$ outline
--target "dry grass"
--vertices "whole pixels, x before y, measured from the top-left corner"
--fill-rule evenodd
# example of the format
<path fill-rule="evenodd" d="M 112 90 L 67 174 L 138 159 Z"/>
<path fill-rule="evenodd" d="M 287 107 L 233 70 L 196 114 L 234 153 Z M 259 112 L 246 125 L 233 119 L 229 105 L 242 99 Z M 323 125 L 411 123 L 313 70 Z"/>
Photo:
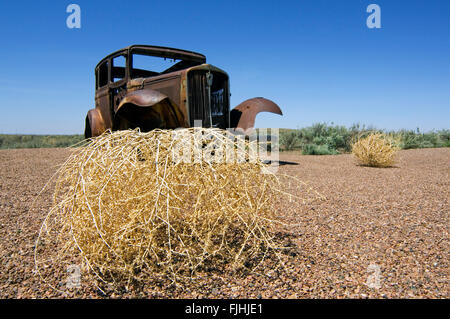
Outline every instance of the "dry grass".
<path fill-rule="evenodd" d="M 372 133 L 366 137 L 360 138 L 353 144 L 352 149 L 352 153 L 356 158 L 361 165 L 375 167 L 390 167 L 395 163 L 395 159 L 398 148 L 392 138 L 384 134 L 380 133 Z"/>
<path fill-rule="evenodd" d="M 77 149 L 62 166 L 58 172 L 53 206 L 42 225 L 35 251 L 36 268 L 42 275 L 54 267 L 64 267 L 72 262 L 74 256 L 81 256 L 84 261 L 84 270 L 96 275 L 99 280 L 106 282 L 141 279 L 149 274 L 161 274 L 169 276 L 174 281 L 182 277 L 192 277 L 200 269 L 237 269 L 246 268 L 255 270 L 268 255 L 277 256 L 281 250 L 274 238 L 274 226 L 282 223 L 278 216 L 276 207 L 284 199 L 299 201 L 305 199 L 290 194 L 310 193 L 310 189 L 294 178 L 287 179 L 274 174 L 252 152 L 257 146 L 256 142 L 232 140 L 224 131 L 213 129 L 184 129 L 180 130 L 160 130 L 144 133 L 135 130 L 107 133 L 92 140 L 90 144 Z M 52 251 L 51 258 L 40 258 L 40 252 L 46 249 Z M 239 160 L 228 162 L 221 160 L 226 154 Z M 181 151 L 185 145 L 192 145 L 190 154 Z M 182 161 L 173 154 L 185 154 Z"/>

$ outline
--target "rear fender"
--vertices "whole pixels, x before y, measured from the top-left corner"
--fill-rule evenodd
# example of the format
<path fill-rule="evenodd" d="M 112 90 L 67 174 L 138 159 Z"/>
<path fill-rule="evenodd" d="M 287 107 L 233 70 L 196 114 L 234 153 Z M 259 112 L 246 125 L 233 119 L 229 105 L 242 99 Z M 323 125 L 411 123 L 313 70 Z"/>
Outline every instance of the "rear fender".
<path fill-rule="evenodd" d="M 98 109 L 93 109 L 89 110 L 86 117 L 85 128 L 85 138 L 89 138 L 98 136 L 102 134 L 102 133 L 106 131 L 106 127 L 104 123 L 103 117 Z"/>

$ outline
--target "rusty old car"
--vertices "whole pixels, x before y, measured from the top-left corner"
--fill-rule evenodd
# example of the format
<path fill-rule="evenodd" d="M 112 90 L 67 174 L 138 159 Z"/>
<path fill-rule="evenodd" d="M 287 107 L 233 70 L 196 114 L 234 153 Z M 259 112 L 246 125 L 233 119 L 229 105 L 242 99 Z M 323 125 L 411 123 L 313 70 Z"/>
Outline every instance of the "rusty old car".
<path fill-rule="evenodd" d="M 229 77 L 227 73 L 219 68 L 206 63 L 206 57 L 199 53 L 172 48 L 144 45 L 132 45 L 106 56 L 95 67 L 95 108 L 88 111 L 85 124 L 85 138 L 97 136 L 108 130 L 116 130 L 133 129 L 139 127 L 142 132 L 158 128 L 163 129 L 173 129 L 181 127 L 191 127 L 200 125 L 203 127 L 234 128 L 246 131 L 254 126 L 256 114 L 265 111 L 282 115 L 282 111 L 277 104 L 267 99 L 259 97 L 246 100 L 230 111 L 230 98 Z M 156 59 L 164 63 L 147 64 L 147 58 Z"/>

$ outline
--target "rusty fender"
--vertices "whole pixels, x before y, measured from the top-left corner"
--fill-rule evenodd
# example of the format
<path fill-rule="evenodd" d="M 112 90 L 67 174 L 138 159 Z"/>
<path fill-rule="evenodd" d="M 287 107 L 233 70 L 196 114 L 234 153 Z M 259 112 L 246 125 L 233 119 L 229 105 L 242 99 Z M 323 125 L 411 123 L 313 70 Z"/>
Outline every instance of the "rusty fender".
<path fill-rule="evenodd" d="M 282 115 L 282 112 L 279 106 L 272 101 L 261 97 L 257 97 L 255 98 L 249 99 L 241 103 L 230 111 L 230 126 L 239 130 L 243 130 L 244 132 L 254 127 L 256 115 L 261 112 L 269 112 L 277 114 Z"/>
<path fill-rule="evenodd" d="M 165 95 L 155 90 L 148 89 L 129 92 L 122 100 L 118 106 L 114 116 L 113 126 L 113 130 L 133 129 L 139 127 L 144 132 L 157 128 L 174 129 L 181 126 L 185 121 L 184 117 L 178 106 Z"/>
<path fill-rule="evenodd" d="M 106 129 L 106 127 L 104 121 L 100 112 L 99 109 L 95 108 L 88 111 L 86 118 L 85 133 L 85 138 L 88 138 L 98 136 L 102 134 Z"/>

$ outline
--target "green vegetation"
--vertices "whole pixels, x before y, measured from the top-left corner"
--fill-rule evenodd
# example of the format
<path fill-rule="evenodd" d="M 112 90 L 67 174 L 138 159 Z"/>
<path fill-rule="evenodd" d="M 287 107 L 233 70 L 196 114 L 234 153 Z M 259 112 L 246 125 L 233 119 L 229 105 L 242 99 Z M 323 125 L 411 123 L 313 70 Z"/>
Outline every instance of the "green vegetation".
<path fill-rule="evenodd" d="M 372 127 L 367 127 L 355 124 L 348 128 L 344 126 L 333 125 L 329 125 L 325 123 L 318 123 L 309 127 L 298 129 L 280 129 L 280 150 L 285 151 L 299 150 L 306 155 L 327 155 L 343 153 L 350 153 L 352 145 L 358 137 L 363 137 L 373 133 L 384 133 L 391 136 L 394 140 L 398 142 L 398 148 L 404 149 L 438 147 L 450 147 L 450 130 L 442 130 L 423 133 L 418 130 L 385 131 L 376 129 Z"/>
<path fill-rule="evenodd" d="M 391 136 L 397 141 L 399 149 L 427 148 L 432 147 L 450 147 L 450 130 L 441 130 L 424 133 L 417 130 L 384 131 L 358 124 L 353 125 L 349 128 L 332 124 L 318 123 L 308 127 L 297 129 L 280 129 L 280 151 L 287 151 L 298 150 L 307 155 L 328 155 L 344 153 L 350 153 L 352 145 L 358 137 L 363 137 L 373 133 L 384 133 Z M 84 139 L 83 135 L 0 135 L 0 149 L 19 148 L 68 147 L 80 142 Z"/>
<path fill-rule="evenodd" d="M 64 147 L 68 147 L 73 145 L 83 140 L 85 136 L 81 135 L 8 135 L 0 134 L 0 149 L 19 148 L 45 148 Z"/>

